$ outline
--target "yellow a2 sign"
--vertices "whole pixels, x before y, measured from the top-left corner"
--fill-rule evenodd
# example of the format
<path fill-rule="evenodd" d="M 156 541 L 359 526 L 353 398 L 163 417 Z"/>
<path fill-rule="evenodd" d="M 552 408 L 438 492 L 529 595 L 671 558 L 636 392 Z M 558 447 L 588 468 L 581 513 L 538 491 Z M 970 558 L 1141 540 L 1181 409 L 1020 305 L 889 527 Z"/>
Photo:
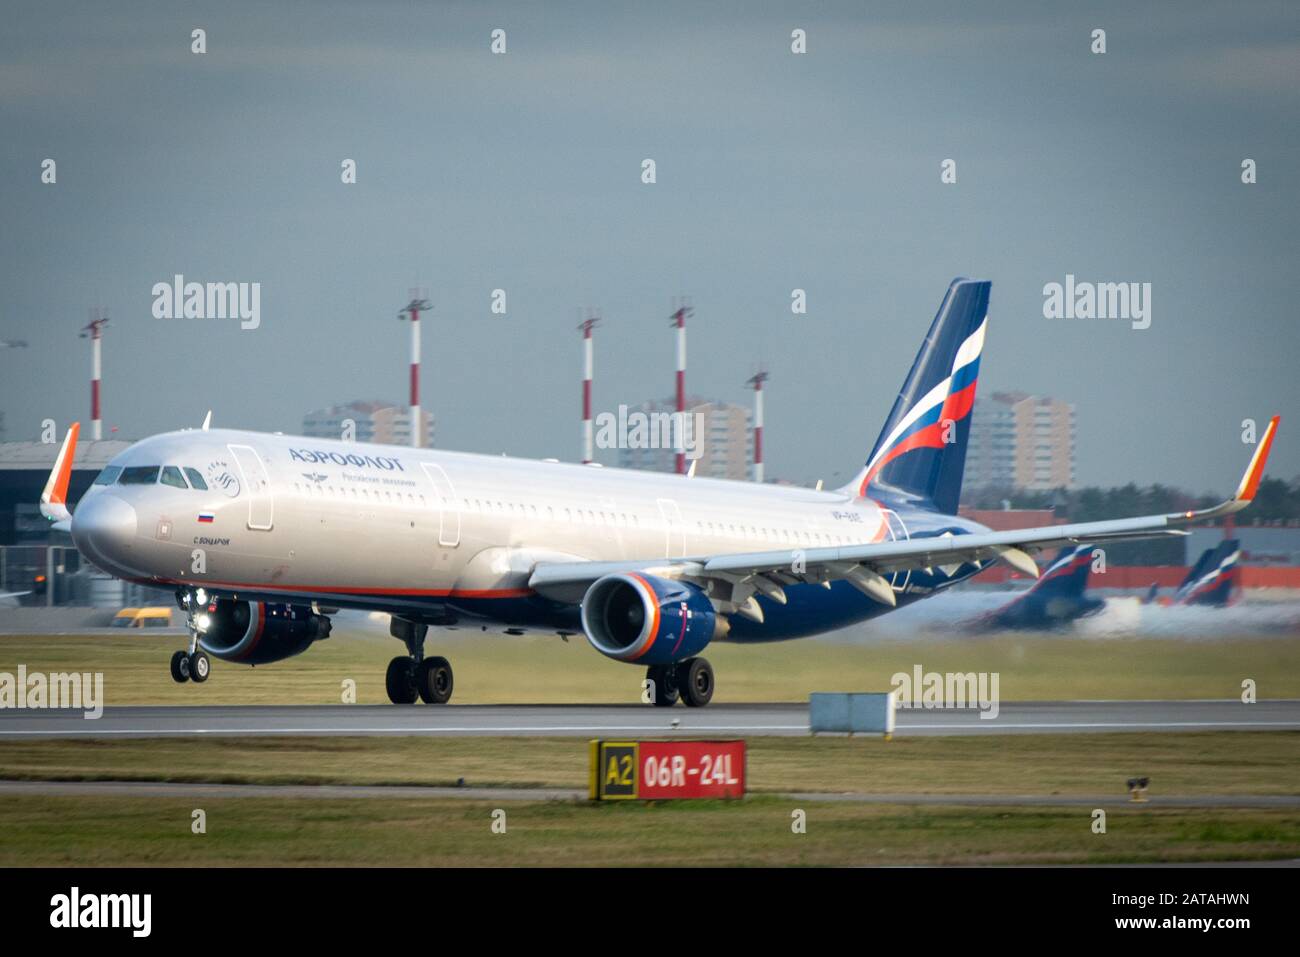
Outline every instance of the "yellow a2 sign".
<path fill-rule="evenodd" d="M 591 741 L 591 769 L 590 796 L 592 800 L 613 799 L 635 799 L 637 795 L 637 779 L 638 745 L 634 742 L 615 742 Z"/>

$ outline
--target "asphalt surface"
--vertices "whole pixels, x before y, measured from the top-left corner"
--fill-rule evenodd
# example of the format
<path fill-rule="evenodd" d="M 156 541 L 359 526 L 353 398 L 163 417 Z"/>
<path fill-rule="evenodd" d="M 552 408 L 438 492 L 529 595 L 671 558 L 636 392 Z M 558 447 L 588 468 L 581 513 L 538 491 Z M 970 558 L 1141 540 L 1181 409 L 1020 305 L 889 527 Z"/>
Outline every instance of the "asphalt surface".
<path fill-rule="evenodd" d="M 507 802 L 561 800 L 566 801 L 587 800 L 586 790 L 559 788 L 495 788 L 393 785 L 272 785 L 160 782 L 0 781 L 0 797 L 32 795 L 85 797 L 92 796 L 206 799 L 232 798 L 329 799 L 453 799 Z M 1300 808 L 1300 795 L 1227 795 L 1155 796 L 1137 805 L 1122 794 L 1091 795 L 979 794 L 910 793 L 802 792 L 779 795 L 794 801 L 902 805 L 1008 807 L 1021 806 L 1104 807 L 1128 806 L 1166 808 Z"/>
<path fill-rule="evenodd" d="M 459 736 L 463 735 L 612 737 L 621 735 L 744 736 L 807 735 L 810 730 L 807 704 L 715 704 L 703 709 L 661 709 L 638 705 L 265 706 L 107 707 L 100 718 L 88 721 L 79 710 L 0 710 L 0 740 L 70 737 L 150 737 L 180 735 L 404 735 Z M 898 736 L 1102 732 L 1167 732 L 1213 730 L 1300 730 L 1300 700 L 1265 701 L 1250 705 L 1233 699 L 1178 701 L 1084 701 L 1003 703 L 996 717 L 985 717 L 977 710 L 898 710 L 895 731 Z"/>

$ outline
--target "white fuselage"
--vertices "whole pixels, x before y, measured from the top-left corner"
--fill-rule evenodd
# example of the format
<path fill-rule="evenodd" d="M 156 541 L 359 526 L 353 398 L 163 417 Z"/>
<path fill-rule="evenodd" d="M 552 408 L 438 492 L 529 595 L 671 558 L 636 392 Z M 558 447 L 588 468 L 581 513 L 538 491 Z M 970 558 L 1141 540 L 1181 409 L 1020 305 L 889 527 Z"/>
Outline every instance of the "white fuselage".
<path fill-rule="evenodd" d="M 96 484 L 82 500 L 73 519 L 73 534 L 89 559 L 119 577 L 163 585 L 206 585 L 227 590 L 392 610 L 419 601 L 517 597 L 526 593 L 530 570 L 539 561 L 619 561 L 858 544 L 907 536 L 899 516 L 873 502 L 836 492 L 550 462 L 227 430 L 170 432 L 133 445 L 110 464 L 130 470 L 140 484 Z M 207 490 L 144 481 L 153 466 L 197 470 Z"/>

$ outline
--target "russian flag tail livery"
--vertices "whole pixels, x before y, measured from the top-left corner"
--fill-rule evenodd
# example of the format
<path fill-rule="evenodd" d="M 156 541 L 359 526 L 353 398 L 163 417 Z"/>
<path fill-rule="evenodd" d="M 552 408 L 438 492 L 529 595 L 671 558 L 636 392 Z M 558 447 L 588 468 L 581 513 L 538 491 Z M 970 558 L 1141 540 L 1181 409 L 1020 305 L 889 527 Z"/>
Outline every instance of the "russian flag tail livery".
<path fill-rule="evenodd" d="M 863 469 L 843 491 L 861 497 L 902 498 L 945 514 L 957 514 L 974 400 L 985 333 L 990 282 L 960 279 L 952 281 L 890 414 Z"/>
<path fill-rule="evenodd" d="M 1240 541 L 1236 539 L 1226 539 L 1217 546 L 1203 553 L 1180 586 L 1174 600 L 1179 604 L 1221 607 L 1232 604 L 1240 593 Z"/>
<path fill-rule="evenodd" d="M 1083 596 L 1090 576 L 1093 559 L 1093 546 L 1085 545 L 1063 548 L 1046 571 L 1042 573 L 1029 592 L 1047 600 L 1063 599 L 1077 600 Z"/>
<path fill-rule="evenodd" d="M 1085 594 L 1092 567 L 1094 547 L 1086 544 L 1062 549 L 1032 587 L 980 622 L 986 627 L 1005 629 L 1056 628 L 1098 611 L 1103 607 L 1105 601 Z"/>

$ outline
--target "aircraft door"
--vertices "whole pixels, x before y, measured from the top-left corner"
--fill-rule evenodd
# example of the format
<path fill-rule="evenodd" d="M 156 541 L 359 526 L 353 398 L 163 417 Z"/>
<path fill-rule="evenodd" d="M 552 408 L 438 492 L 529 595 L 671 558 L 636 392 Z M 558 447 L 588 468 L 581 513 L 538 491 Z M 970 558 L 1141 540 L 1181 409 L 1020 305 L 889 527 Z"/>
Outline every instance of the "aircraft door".
<path fill-rule="evenodd" d="M 891 509 L 882 509 L 883 515 L 887 525 L 890 541 L 907 541 L 910 537 L 906 527 L 899 515 Z M 900 572 L 895 572 L 890 576 L 893 589 L 897 592 L 905 591 L 910 581 L 911 570 L 907 570 Z"/>
<path fill-rule="evenodd" d="M 268 472 L 259 454 L 251 446 L 230 444 L 228 447 L 235 460 L 241 476 L 242 486 L 249 496 L 249 514 L 247 526 L 250 530 L 270 530 L 273 525 L 273 492 Z"/>
<path fill-rule="evenodd" d="M 459 546 L 461 527 L 461 514 L 455 498 L 455 490 L 444 469 L 438 463 L 424 462 L 422 466 L 433 487 L 435 507 L 439 509 L 439 545 L 446 547 L 455 547 Z"/>
<path fill-rule="evenodd" d="M 683 557 L 686 553 L 685 528 L 676 500 L 661 498 L 656 501 L 665 525 L 665 558 Z"/>

